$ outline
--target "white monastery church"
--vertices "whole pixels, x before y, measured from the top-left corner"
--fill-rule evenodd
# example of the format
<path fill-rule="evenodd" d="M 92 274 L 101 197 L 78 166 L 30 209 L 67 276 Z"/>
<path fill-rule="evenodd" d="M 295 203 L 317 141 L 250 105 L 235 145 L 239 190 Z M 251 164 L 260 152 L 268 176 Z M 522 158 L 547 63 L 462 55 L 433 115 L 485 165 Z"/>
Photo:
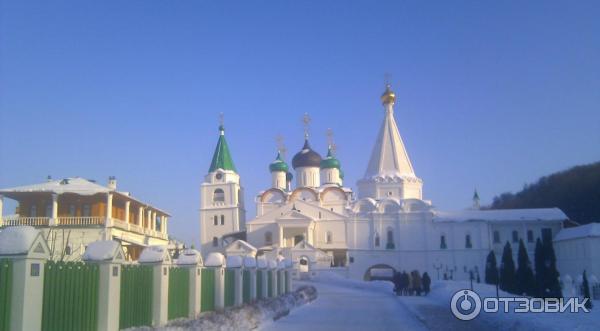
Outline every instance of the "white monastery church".
<path fill-rule="evenodd" d="M 201 248 L 204 255 L 214 251 L 226 253 L 280 255 L 293 260 L 296 270 L 309 275 L 327 270 L 341 273 L 348 277 L 359 279 L 368 279 L 386 269 L 427 272 L 435 279 L 468 279 L 471 272 L 484 278 L 486 255 L 493 249 L 499 262 L 505 242 L 510 242 L 516 256 L 519 240 L 524 239 L 532 261 L 536 238 L 551 239 L 560 231 L 567 217 L 560 209 L 479 210 L 477 194 L 472 209 L 455 212 L 437 210 L 422 194 L 423 181 L 416 175 L 398 129 L 394 116 L 395 94 L 388 85 L 381 98 L 383 106 L 383 121 L 373 148 L 364 177 L 357 182 L 358 193 L 344 184 L 341 164 L 330 147 L 325 158 L 311 148 L 307 133 L 303 148 L 292 158 L 293 173 L 280 154 L 269 166 L 272 180 L 270 186 L 256 196 L 256 218 L 246 221 L 241 177 L 236 170 L 226 141 L 224 127 L 219 128 L 220 135 L 209 170 L 201 186 Z"/>

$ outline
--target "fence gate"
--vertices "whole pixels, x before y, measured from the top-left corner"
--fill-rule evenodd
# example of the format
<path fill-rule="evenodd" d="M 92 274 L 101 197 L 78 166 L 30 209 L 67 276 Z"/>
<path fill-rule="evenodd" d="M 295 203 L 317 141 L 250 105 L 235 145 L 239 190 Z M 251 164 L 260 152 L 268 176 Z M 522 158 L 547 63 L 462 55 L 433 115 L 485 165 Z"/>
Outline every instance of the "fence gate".
<path fill-rule="evenodd" d="M 201 278 L 201 312 L 211 311 L 215 310 L 215 269 L 202 269 Z"/>
<path fill-rule="evenodd" d="M 225 272 L 225 277 L 224 281 L 225 285 L 224 292 L 224 303 L 225 307 L 229 307 L 234 305 L 235 301 L 235 271 L 231 269 L 226 269 Z"/>
<path fill-rule="evenodd" d="M 267 281 L 268 287 L 266 292 L 267 292 L 269 298 L 273 297 L 274 296 L 273 289 L 273 272 L 271 271 L 267 271 Z"/>
<path fill-rule="evenodd" d="M 0 331 L 10 331 L 11 300 L 12 280 L 12 260 L 4 259 L 0 259 Z"/>
<path fill-rule="evenodd" d="M 251 274 L 249 270 L 244 270 L 243 273 L 242 278 L 243 282 L 243 288 L 242 297 L 243 303 L 247 303 L 250 302 L 251 286 Z"/>
<path fill-rule="evenodd" d="M 190 269 L 178 267 L 171 267 L 169 276 L 168 309 L 168 320 L 185 317 L 185 318 L 189 317 L 189 277 Z"/>
<path fill-rule="evenodd" d="M 263 271 L 261 270 L 257 270 L 256 274 L 257 274 L 256 278 L 257 284 L 256 283 L 257 298 L 260 299 L 265 298 L 265 295 L 263 287 Z"/>
<path fill-rule="evenodd" d="M 45 266 L 43 297 L 42 330 L 62 331 L 97 330 L 97 325 L 99 269 L 97 265 L 74 262 L 60 262 L 48 261 Z"/>
<path fill-rule="evenodd" d="M 119 327 L 122 329 L 137 326 L 152 326 L 152 308 L 153 286 L 153 271 L 151 266 L 140 266 L 142 265 L 128 266 L 123 265 L 121 274 L 120 305 Z"/>

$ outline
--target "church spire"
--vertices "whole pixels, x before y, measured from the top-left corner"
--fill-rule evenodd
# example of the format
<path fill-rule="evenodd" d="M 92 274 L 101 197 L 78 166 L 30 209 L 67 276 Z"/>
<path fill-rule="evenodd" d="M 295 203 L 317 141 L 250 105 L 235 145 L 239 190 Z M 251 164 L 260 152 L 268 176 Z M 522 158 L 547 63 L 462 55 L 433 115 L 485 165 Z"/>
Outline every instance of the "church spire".
<path fill-rule="evenodd" d="M 397 177 L 406 176 L 415 177 L 414 171 L 401 137 L 395 120 L 393 114 L 393 108 L 396 98 L 395 93 L 391 90 L 391 86 L 387 84 L 386 89 L 382 95 L 381 99 L 385 109 L 385 118 L 380 128 L 375 145 L 373 149 L 366 173 L 365 174 L 365 179 L 376 177 Z"/>
<path fill-rule="evenodd" d="M 209 170 L 209 173 L 214 171 L 218 169 L 228 170 L 232 171 L 237 172 L 227 143 L 225 137 L 225 129 L 221 118 L 221 123 L 219 127 L 219 138 L 213 156 Z"/>

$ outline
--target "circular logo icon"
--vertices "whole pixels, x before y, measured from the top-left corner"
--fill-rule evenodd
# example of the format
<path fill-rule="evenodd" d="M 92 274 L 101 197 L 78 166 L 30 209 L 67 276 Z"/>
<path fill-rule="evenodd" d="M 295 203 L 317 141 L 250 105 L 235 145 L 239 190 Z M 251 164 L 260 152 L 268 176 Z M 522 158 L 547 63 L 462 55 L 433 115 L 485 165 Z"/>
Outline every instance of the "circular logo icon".
<path fill-rule="evenodd" d="M 471 320 L 478 316 L 480 312 L 482 307 L 482 303 L 480 298 L 478 294 L 470 290 L 465 290 L 457 291 L 453 296 L 451 302 L 451 310 L 454 316 L 460 320 L 467 321 Z"/>

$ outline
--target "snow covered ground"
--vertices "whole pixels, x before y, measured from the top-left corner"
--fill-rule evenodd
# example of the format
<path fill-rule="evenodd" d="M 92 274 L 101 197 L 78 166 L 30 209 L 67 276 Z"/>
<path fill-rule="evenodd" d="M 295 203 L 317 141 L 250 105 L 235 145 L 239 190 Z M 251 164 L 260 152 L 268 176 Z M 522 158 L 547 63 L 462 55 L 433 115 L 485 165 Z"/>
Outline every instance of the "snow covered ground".
<path fill-rule="evenodd" d="M 449 281 L 433 282 L 431 294 L 426 297 L 399 297 L 392 293 L 392 284 L 388 282 L 367 282 L 348 280 L 331 275 L 307 282 L 296 282 L 296 284 L 310 284 L 316 287 L 319 293 L 318 299 L 311 303 L 293 311 L 286 317 L 274 322 L 261 326 L 261 331 L 285 331 L 308 330 L 312 331 L 331 330 L 506 330 L 600 330 L 600 302 L 595 302 L 595 308 L 590 313 L 534 314 L 498 313 L 494 314 L 482 312 L 478 317 L 470 321 L 460 321 L 453 316 L 450 309 L 450 301 L 455 292 L 461 289 L 469 288 L 468 282 L 453 282 Z M 483 284 L 474 284 L 474 289 L 482 297 L 495 297 L 495 287 Z M 510 296 L 501 292 L 501 296 Z"/>

